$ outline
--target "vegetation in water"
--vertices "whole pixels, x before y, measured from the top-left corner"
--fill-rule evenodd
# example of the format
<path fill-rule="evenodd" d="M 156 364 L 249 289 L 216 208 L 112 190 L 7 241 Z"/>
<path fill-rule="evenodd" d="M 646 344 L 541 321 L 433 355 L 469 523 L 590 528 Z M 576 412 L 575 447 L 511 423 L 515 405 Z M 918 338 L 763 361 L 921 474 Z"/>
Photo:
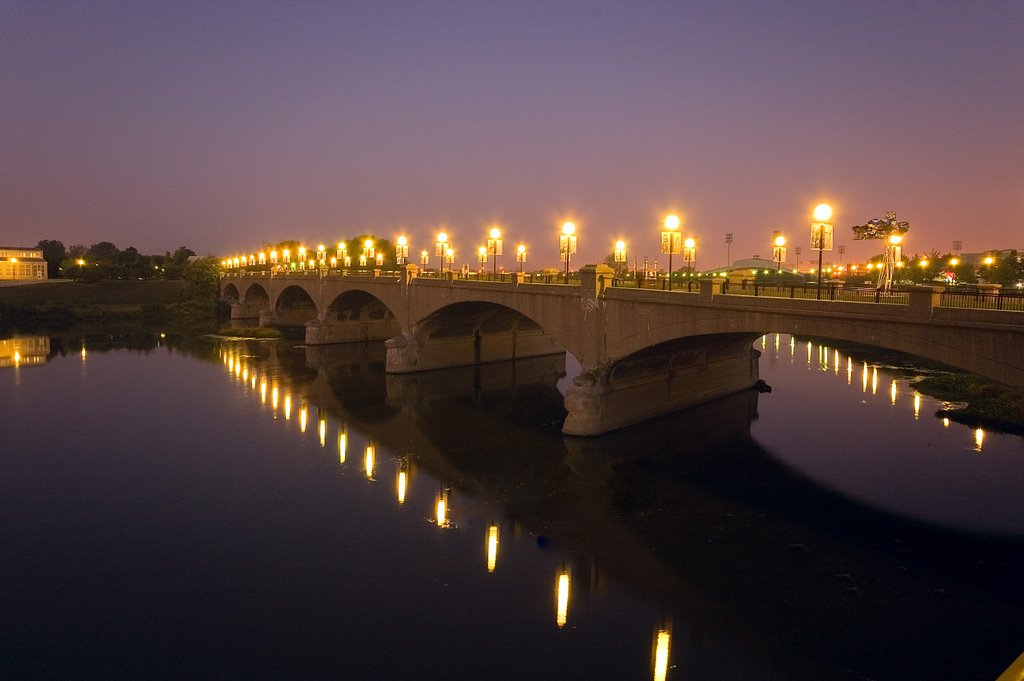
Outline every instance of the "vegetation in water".
<path fill-rule="evenodd" d="M 1024 392 L 1004 386 L 975 375 L 958 373 L 932 375 L 912 382 L 913 389 L 936 398 L 956 403 L 938 410 L 937 415 L 973 427 L 980 427 L 1024 435 Z"/>

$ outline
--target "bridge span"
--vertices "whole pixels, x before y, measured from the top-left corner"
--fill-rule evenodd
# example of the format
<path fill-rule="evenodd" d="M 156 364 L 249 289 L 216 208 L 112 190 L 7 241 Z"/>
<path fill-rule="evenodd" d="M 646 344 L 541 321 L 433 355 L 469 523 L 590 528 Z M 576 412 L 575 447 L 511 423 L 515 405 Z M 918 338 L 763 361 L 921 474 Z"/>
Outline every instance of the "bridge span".
<path fill-rule="evenodd" d="M 221 278 L 221 296 L 232 304 L 232 319 L 258 319 L 261 325 L 304 325 L 307 345 L 384 340 L 387 372 L 397 374 L 570 352 L 578 359 L 583 370 L 566 393 L 566 435 L 597 435 L 751 387 L 758 381 L 758 355 L 752 341 L 765 333 L 776 332 L 849 341 L 900 351 L 976 373 L 1013 386 L 1024 387 L 1024 312 L 939 307 L 940 288 L 918 287 L 910 290 L 904 304 L 754 297 L 721 294 L 718 281 L 702 280 L 698 292 L 614 288 L 612 268 L 602 265 L 582 267 L 579 285 L 527 283 L 521 275 L 507 282 L 418 277 L 418 267 L 409 265 L 398 275 L 244 272 Z"/>

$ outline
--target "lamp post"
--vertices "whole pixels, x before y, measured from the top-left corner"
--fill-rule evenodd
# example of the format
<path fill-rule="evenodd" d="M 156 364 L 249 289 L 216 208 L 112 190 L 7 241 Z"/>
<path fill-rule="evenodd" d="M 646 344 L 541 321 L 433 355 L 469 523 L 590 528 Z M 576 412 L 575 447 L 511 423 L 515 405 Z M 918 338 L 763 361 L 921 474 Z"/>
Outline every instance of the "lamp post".
<path fill-rule="evenodd" d="M 689 236 L 684 242 L 684 247 L 683 251 L 684 259 L 687 264 L 687 277 L 692 276 L 692 272 L 695 268 L 696 244 L 695 238 Z"/>
<path fill-rule="evenodd" d="M 625 241 L 620 240 L 615 243 L 613 254 L 613 260 L 616 265 L 617 274 L 621 274 L 620 270 L 624 269 L 627 261 L 627 253 Z"/>
<path fill-rule="evenodd" d="M 425 250 L 421 250 L 420 257 L 420 263 L 425 269 L 429 264 L 429 260 L 430 256 L 428 251 L 424 249 Z"/>
<path fill-rule="evenodd" d="M 565 263 L 565 283 L 568 284 L 571 255 L 575 253 L 577 249 L 577 237 L 575 233 L 576 227 L 573 222 L 567 221 L 562 226 L 559 241 L 559 247 L 560 255 Z"/>
<path fill-rule="evenodd" d="M 819 254 L 817 272 L 818 276 L 817 285 L 816 299 L 820 300 L 821 296 L 822 272 L 822 259 L 824 250 L 832 251 L 833 243 L 833 224 L 827 221 L 833 216 L 832 208 L 827 204 L 823 203 L 814 208 L 813 214 L 815 221 L 811 223 L 811 247 L 817 249 Z"/>
<path fill-rule="evenodd" d="M 406 264 L 408 258 L 409 246 L 407 238 L 403 235 L 397 238 L 396 249 L 396 261 L 399 266 Z"/>
<path fill-rule="evenodd" d="M 496 259 L 498 255 L 502 255 L 502 245 L 503 241 L 501 237 L 501 230 L 496 226 L 490 230 L 487 242 L 487 252 L 491 255 L 493 260 L 492 269 L 492 276 L 496 276 Z"/>
<path fill-rule="evenodd" d="M 668 289 L 671 290 L 672 286 L 672 255 L 681 253 L 681 234 L 677 231 L 680 225 L 680 218 L 673 214 L 666 217 L 664 221 L 664 229 L 661 233 L 661 253 L 668 254 L 669 258 L 668 275 Z"/>
<path fill-rule="evenodd" d="M 446 253 L 448 246 L 448 236 L 444 231 L 437 234 L 435 242 L 435 255 L 439 257 L 439 270 L 443 275 L 444 269 L 444 265 Z"/>
<path fill-rule="evenodd" d="M 478 250 L 478 258 L 479 268 L 482 275 L 488 256 L 488 249 L 484 246 L 480 246 Z"/>
<path fill-rule="evenodd" d="M 781 262 L 784 260 L 786 251 L 785 246 L 786 240 L 779 230 L 775 230 L 773 233 L 773 260 L 777 260 L 777 275 L 780 275 L 781 271 Z"/>
<path fill-rule="evenodd" d="M 727 245 L 727 266 L 731 268 L 731 245 L 733 242 L 734 233 L 726 233 L 725 237 L 725 241 Z"/>
<path fill-rule="evenodd" d="M 526 260 L 527 249 L 526 249 L 525 245 L 521 244 L 517 246 L 516 255 L 516 260 L 519 264 L 519 270 L 521 274 L 524 269 L 524 264 Z"/>

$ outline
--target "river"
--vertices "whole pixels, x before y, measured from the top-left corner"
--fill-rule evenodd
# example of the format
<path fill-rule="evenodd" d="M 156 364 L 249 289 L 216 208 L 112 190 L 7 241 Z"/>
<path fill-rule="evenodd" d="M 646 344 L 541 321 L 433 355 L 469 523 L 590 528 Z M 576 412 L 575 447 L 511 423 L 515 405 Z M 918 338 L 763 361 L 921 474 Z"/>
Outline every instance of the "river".
<path fill-rule="evenodd" d="M 578 366 L 561 356 L 402 376 L 385 376 L 383 344 L 305 348 L 293 342 L 220 341 L 157 335 L 71 336 L 0 340 L 0 402 L 5 426 L 0 471 L 0 674 L 5 678 L 680 679 L 995 679 L 1024 649 L 1024 494 L 1024 438 L 969 428 L 934 416 L 941 403 L 913 391 L 909 381 L 929 369 L 906 358 L 772 335 L 755 342 L 769 394 L 750 391 L 599 438 L 562 438 L 562 392 Z"/>

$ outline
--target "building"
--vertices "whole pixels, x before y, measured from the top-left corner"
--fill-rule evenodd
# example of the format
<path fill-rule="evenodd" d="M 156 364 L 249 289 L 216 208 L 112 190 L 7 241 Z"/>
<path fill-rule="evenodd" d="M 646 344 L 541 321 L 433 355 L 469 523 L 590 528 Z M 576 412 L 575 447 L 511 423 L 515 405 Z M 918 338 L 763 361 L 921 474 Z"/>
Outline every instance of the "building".
<path fill-rule="evenodd" d="M 22 281 L 45 280 L 48 276 L 48 266 L 43 256 L 43 250 L 23 247 L 8 247 L 0 246 L 0 281 Z"/>
<path fill-rule="evenodd" d="M 50 346 L 50 338 L 46 336 L 23 336 L 0 340 L 0 368 L 31 366 L 38 366 L 46 364 L 49 360 Z"/>

